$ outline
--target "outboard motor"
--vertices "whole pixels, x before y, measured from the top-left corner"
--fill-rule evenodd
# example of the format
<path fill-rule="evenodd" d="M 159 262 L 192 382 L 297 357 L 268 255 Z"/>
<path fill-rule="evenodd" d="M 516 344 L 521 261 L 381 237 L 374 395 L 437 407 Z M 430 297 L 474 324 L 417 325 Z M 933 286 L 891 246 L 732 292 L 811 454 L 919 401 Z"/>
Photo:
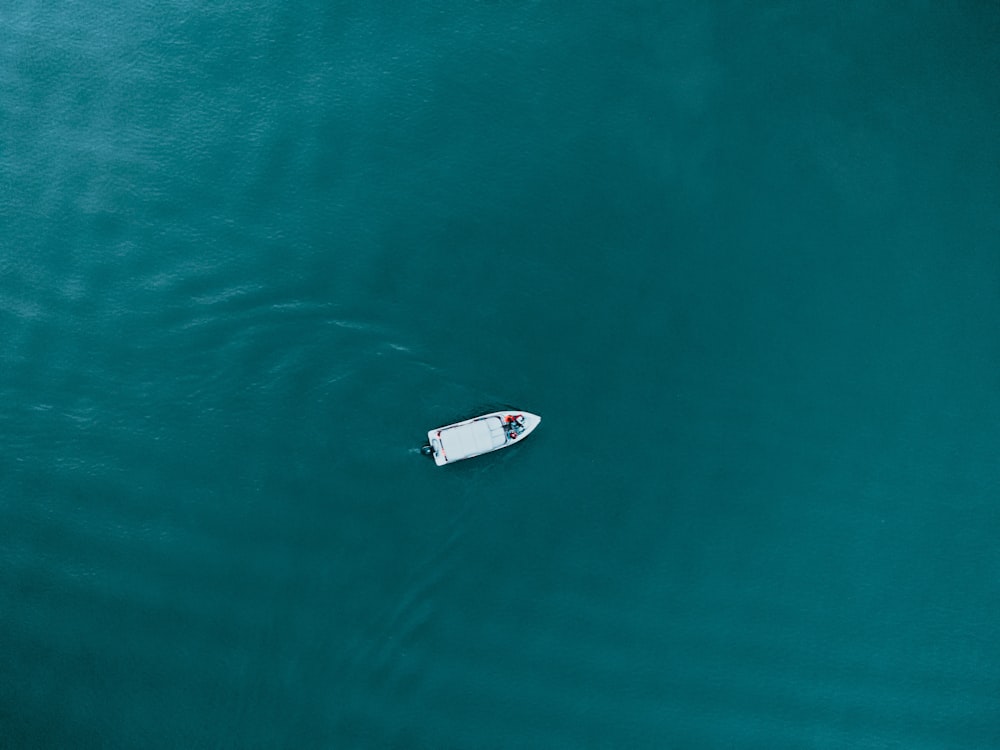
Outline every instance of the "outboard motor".
<path fill-rule="evenodd" d="M 421 455 L 429 457 L 433 456 L 433 448 L 429 445 L 425 445 L 420 448 Z"/>

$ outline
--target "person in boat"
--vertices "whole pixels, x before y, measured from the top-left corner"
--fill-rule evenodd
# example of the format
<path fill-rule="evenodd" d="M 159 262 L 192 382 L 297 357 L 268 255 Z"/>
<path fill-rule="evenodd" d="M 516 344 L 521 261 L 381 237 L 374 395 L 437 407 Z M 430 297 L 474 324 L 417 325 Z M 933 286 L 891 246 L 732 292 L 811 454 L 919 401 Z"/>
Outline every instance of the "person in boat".
<path fill-rule="evenodd" d="M 505 421 L 505 425 L 512 438 L 515 437 L 524 431 L 524 419 L 522 415 L 515 416 L 511 415 L 507 415 Z"/>

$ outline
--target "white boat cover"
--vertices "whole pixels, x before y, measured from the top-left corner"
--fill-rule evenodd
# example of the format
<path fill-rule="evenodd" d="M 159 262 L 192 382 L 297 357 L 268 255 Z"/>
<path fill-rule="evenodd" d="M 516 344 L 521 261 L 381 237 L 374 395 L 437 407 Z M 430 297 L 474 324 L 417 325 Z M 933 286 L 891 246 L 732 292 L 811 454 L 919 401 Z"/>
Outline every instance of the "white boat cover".
<path fill-rule="evenodd" d="M 455 426 L 441 431 L 440 438 L 449 462 L 489 452 L 503 445 L 507 439 L 504 427 L 499 417 L 490 417 L 483 419 L 479 419 L 467 424 Z"/>

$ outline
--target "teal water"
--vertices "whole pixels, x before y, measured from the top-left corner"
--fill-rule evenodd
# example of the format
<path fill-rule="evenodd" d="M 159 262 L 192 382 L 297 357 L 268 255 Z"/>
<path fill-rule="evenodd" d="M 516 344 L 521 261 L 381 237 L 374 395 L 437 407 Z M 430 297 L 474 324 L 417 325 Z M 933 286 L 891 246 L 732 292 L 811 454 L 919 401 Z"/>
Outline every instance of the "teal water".
<path fill-rule="evenodd" d="M 1000 746 L 1000 9 L 990 2 L 838 4 L 431 2 L 381 11 L 360 3 L 82 3 L 15 3 L 0 14 L 0 748 L 984 748 Z M 439 470 L 416 452 L 428 428 L 508 404 L 543 415 L 543 426 L 520 447 Z"/>

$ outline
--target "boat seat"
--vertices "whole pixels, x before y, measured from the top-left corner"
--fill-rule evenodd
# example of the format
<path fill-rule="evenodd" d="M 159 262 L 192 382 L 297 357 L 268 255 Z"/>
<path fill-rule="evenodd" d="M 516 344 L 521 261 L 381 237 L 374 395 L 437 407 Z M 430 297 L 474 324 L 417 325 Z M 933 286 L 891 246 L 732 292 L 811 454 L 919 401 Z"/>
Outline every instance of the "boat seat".
<path fill-rule="evenodd" d="M 447 457 L 451 461 L 488 452 L 505 444 L 507 439 L 504 427 L 499 417 L 490 417 L 441 431 L 440 435 Z"/>
<path fill-rule="evenodd" d="M 507 439 L 505 427 L 497 417 L 492 419 L 488 420 L 491 441 L 494 448 L 498 447 L 504 444 Z"/>

